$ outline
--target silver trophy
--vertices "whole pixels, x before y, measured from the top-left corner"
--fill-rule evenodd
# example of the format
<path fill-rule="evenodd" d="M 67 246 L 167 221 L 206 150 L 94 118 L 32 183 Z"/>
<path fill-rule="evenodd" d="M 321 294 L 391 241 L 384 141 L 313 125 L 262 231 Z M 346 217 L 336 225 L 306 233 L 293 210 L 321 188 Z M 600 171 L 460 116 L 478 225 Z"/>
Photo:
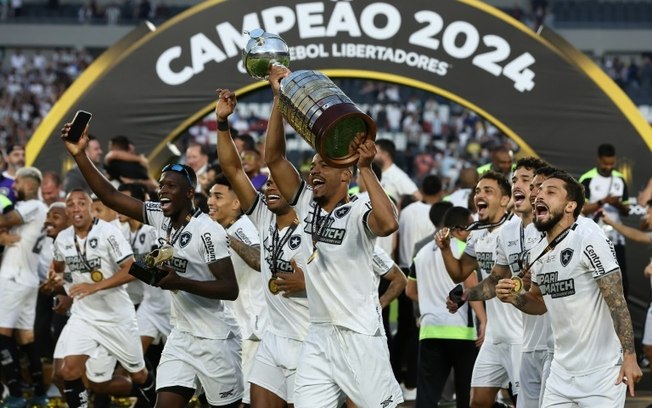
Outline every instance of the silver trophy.
<path fill-rule="evenodd" d="M 284 118 L 306 142 L 312 146 L 326 162 L 335 167 L 347 167 L 356 163 L 358 159 L 357 148 L 367 139 L 375 140 L 376 134 L 376 123 L 354 103 L 325 75 L 319 71 L 301 70 L 293 72 L 282 80 L 280 85 L 279 108 Z M 288 46 L 280 36 L 264 32 L 261 28 L 246 32 L 251 37 L 243 51 L 243 62 L 248 74 L 255 79 L 267 79 L 271 65 L 278 64 L 288 67 L 290 62 Z"/>

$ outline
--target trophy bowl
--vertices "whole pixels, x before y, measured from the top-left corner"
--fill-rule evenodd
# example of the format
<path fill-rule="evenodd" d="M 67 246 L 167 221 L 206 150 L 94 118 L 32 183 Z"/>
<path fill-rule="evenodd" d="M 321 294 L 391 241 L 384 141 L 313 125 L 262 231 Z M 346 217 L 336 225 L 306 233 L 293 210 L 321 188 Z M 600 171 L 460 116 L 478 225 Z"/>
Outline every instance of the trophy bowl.
<path fill-rule="evenodd" d="M 280 82 L 279 108 L 284 118 L 307 143 L 311 145 L 329 165 L 342 168 L 355 164 L 358 159 L 357 149 L 366 139 L 376 140 L 376 125 L 372 118 L 360 109 L 340 88 L 321 72 L 312 70 L 300 70 L 291 73 Z M 243 52 L 243 61 L 248 74 L 255 79 L 267 79 L 271 64 L 280 64 L 289 67 L 289 47 L 279 35 L 267 33 L 260 28 L 248 32 L 251 38 Z"/>
<path fill-rule="evenodd" d="M 288 67 L 290 62 L 288 46 L 282 38 L 275 34 L 264 32 L 262 29 L 258 28 L 251 31 L 246 32 L 250 37 L 243 52 L 243 63 L 247 72 L 252 78 L 259 79 L 267 79 L 270 65 L 275 64 L 279 64 Z"/>

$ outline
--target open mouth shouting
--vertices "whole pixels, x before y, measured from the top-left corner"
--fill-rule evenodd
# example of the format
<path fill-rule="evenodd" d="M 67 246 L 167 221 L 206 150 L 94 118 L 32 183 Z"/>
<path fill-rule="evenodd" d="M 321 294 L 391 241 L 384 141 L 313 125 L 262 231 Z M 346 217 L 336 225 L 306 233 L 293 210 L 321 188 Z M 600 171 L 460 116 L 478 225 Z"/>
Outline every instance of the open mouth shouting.
<path fill-rule="evenodd" d="M 520 190 L 516 189 L 513 193 L 513 197 L 514 205 L 517 207 L 519 207 L 525 203 L 526 199 L 526 195 Z"/>
<path fill-rule="evenodd" d="M 479 218 L 484 218 L 487 216 L 487 212 L 488 204 L 485 200 L 477 200 L 476 202 L 476 206 L 478 213 Z"/>
<path fill-rule="evenodd" d="M 160 202 L 162 211 L 165 212 L 169 212 L 171 208 L 172 202 L 170 198 L 168 197 L 160 197 Z"/>
<path fill-rule="evenodd" d="M 268 194 L 267 197 L 267 202 L 268 204 L 272 204 L 276 203 L 281 199 L 280 195 L 276 194 Z"/>
<path fill-rule="evenodd" d="M 537 201 L 536 203 L 535 201 L 535 219 L 539 221 L 543 221 L 548 218 L 549 213 L 549 209 L 547 205 L 541 201 Z"/>
<path fill-rule="evenodd" d="M 319 192 L 324 189 L 325 181 L 323 178 L 316 176 L 312 178 L 313 191 L 315 192 Z"/>

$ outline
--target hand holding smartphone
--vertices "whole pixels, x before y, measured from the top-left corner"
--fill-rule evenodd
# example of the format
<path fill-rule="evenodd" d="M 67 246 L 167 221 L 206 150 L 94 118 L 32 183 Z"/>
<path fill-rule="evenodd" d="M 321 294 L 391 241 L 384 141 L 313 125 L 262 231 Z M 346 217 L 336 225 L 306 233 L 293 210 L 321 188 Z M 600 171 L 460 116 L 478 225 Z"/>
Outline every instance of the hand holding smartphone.
<path fill-rule="evenodd" d="M 80 110 L 76 112 L 76 113 L 71 124 L 71 126 L 66 137 L 66 140 L 72 143 L 77 143 L 81 137 L 84 131 L 92 118 L 92 114 L 86 111 Z"/>

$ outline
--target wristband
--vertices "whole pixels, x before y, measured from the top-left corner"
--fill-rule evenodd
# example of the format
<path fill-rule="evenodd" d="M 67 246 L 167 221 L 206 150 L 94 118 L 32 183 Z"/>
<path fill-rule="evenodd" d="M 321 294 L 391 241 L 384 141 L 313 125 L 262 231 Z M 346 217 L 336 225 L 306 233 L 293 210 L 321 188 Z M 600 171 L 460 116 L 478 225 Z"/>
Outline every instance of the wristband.
<path fill-rule="evenodd" d="M 229 131 L 229 125 L 228 121 L 219 121 L 218 119 L 217 123 L 217 127 L 219 131 Z"/>

